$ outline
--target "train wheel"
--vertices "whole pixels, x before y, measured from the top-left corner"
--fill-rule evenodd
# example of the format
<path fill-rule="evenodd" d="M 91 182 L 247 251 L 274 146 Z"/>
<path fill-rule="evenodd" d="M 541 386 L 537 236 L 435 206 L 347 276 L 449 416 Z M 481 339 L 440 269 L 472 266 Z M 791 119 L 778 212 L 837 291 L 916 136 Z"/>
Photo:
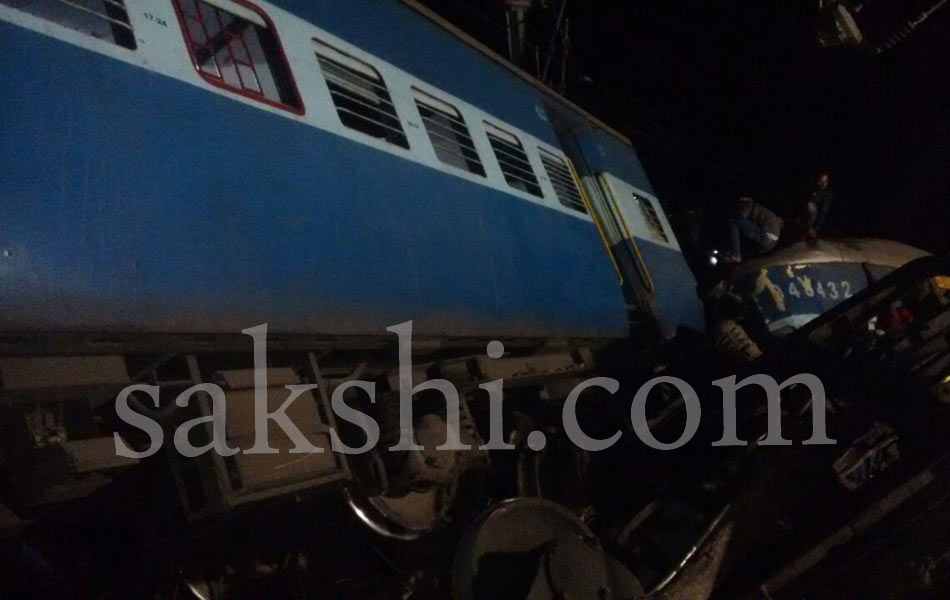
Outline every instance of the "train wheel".
<path fill-rule="evenodd" d="M 517 491 L 519 496 L 541 498 L 556 502 L 570 509 L 579 515 L 586 516 L 591 513 L 591 505 L 587 493 L 590 463 L 590 455 L 576 446 L 565 437 L 554 432 L 547 432 L 545 447 L 538 449 L 529 448 L 527 433 L 535 430 L 532 419 L 520 414 L 515 418 L 519 425 L 512 438 L 518 449 L 516 472 Z"/>
<path fill-rule="evenodd" d="M 422 409 L 415 417 L 413 427 L 415 441 L 423 449 L 399 452 L 388 451 L 399 437 L 398 402 L 391 400 L 384 403 L 377 415 L 381 431 L 380 442 L 376 450 L 370 453 L 371 469 L 355 470 L 354 484 L 346 489 L 347 502 L 360 521 L 384 537 L 401 540 L 416 540 L 450 523 L 465 520 L 463 515 L 470 514 L 473 519 L 487 502 L 487 457 L 476 448 L 482 444 L 463 400 L 461 405 L 459 440 L 472 449 L 452 451 L 436 449 L 445 442 L 450 427 L 443 412 Z"/>

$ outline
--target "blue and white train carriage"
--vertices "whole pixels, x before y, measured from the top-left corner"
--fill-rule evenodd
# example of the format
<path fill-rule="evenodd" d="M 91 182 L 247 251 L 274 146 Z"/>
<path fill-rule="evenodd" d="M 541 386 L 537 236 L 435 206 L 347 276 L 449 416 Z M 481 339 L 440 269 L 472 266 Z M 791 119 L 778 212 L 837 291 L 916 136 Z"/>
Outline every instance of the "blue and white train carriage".
<path fill-rule="evenodd" d="M 0 324 L 5 400 L 16 404 L 45 386 L 89 390 L 92 385 L 162 380 L 161 357 L 196 353 L 173 381 L 206 379 L 222 363 L 202 364 L 203 356 L 226 348 L 246 328 L 267 322 L 271 336 L 297 348 L 371 350 L 391 341 L 386 327 L 412 319 L 415 339 L 427 339 L 426 349 L 452 348 L 453 356 L 483 354 L 485 340 L 502 339 L 509 348 L 577 348 L 630 335 L 630 309 L 650 318 L 666 336 L 680 327 L 702 329 L 703 318 L 693 279 L 661 206 L 629 141 L 410 0 L 259 0 L 0 0 L 0 66 L 4 100 L 0 125 L 0 202 Z"/>
<path fill-rule="evenodd" d="M 5 209 L 0 229 L 3 332 L 229 333 L 266 321 L 274 333 L 385 336 L 385 327 L 413 318 L 417 335 L 439 337 L 612 338 L 627 334 L 627 312 L 615 272 L 570 169 L 569 157 L 578 169 L 623 276 L 648 290 L 657 318 L 668 332 L 678 326 L 701 327 L 701 309 L 669 224 L 629 143 L 576 108 L 437 23 L 413 3 L 390 1 L 247 2 L 239 0 L 0 0 L 4 109 L 0 138 L 4 154 L 0 193 Z M 621 248 L 627 244 L 643 258 L 628 263 Z"/>

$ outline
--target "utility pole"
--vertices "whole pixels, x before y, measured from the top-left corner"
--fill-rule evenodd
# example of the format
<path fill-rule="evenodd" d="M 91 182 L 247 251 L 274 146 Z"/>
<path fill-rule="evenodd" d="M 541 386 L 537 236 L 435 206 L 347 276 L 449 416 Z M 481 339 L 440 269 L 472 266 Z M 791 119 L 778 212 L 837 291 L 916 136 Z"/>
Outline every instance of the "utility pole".
<path fill-rule="evenodd" d="M 514 64 L 524 67 L 526 60 L 525 52 L 526 46 L 526 22 L 525 17 L 532 4 L 533 0 L 504 0 L 506 12 L 507 37 L 509 58 Z"/>
<path fill-rule="evenodd" d="M 844 45 L 859 47 L 875 54 L 883 54 L 908 39 L 939 10 L 950 4 L 950 0 L 919 0 L 912 2 L 905 0 L 819 0 L 818 7 L 822 21 L 818 27 L 817 38 L 819 45 L 826 47 Z"/>
<path fill-rule="evenodd" d="M 552 34 L 550 42 L 543 72 L 541 75 L 541 80 L 547 83 L 548 77 L 556 46 L 562 33 L 562 24 L 564 20 L 565 9 L 567 4 L 567 0 L 561 0 L 560 6 L 555 24 L 554 31 Z"/>

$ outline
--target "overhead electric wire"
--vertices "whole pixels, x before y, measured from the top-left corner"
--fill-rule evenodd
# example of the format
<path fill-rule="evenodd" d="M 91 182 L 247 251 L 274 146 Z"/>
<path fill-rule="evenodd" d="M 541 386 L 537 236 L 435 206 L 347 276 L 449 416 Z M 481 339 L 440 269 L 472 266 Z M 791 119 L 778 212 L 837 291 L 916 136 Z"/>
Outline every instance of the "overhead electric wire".
<path fill-rule="evenodd" d="M 699 155 L 693 149 L 704 146 L 697 140 L 673 131 L 662 123 L 649 106 L 646 101 L 631 94 L 620 95 L 602 83 L 595 82 L 595 97 L 612 102 L 616 106 L 627 106 L 632 103 L 637 104 L 638 110 L 619 115 L 613 115 L 607 119 L 630 131 L 635 135 L 635 141 L 644 140 L 652 143 L 669 156 L 679 159 L 729 185 L 746 189 L 753 190 L 756 186 L 749 185 L 741 176 L 732 169 L 707 156 Z M 465 0 L 448 0 L 448 3 L 463 10 L 472 17 L 504 34 L 506 30 L 505 25 L 491 18 L 481 10 Z M 566 61 L 575 73 L 582 73 L 581 64 L 572 56 L 567 56 Z M 543 53 L 544 60 L 553 60 L 553 55 L 540 50 L 540 44 L 532 42 L 538 53 Z M 438 3 L 430 2 L 430 7 L 437 11 L 445 8 L 446 0 L 442 0 Z M 483 32 L 469 30 L 472 34 L 491 46 L 490 41 L 486 40 Z M 528 38 L 539 38 L 533 27 L 527 25 Z M 716 107 L 725 112 L 729 110 L 721 106 Z M 689 82 L 693 87 L 696 91 L 695 82 Z M 801 143 L 802 139 L 797 139 L 795 145 Z M 556 48 L 556 40 L 550 46 Z M 738 110 L 731 113 L 739 116 Z M 566 97 L 571 98 L 570 94 L 565 93 Z M 465 23 L 456 23 L 462 27 Z"/>

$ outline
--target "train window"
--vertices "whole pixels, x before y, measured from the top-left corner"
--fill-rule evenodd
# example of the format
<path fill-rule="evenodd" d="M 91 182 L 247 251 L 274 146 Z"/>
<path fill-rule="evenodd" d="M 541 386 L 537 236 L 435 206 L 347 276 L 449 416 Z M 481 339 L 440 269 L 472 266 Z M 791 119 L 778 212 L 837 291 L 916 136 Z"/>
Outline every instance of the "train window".
<path fill-rule="evenodd" d="M 640 208 L 642 214 L 649 230 L 654 237 L 666 243 L 670 241 L 652 201 L 644 197 L 635 195 L 634 197 Z"/>
<path fill-rule="evenodd" d="M 388 90 L 380 73 L 373 67 L 321 42 L 314 40 L 318 60 L 341 122 L 347 127 L 404 148 L 409 148 L 408 138 L 405 134 Z"/>
<path fill-rule="evenodd" d="M 242 0 L 174 0 L 190 54 L 196 69 L 210 83 L 297 113 L 303 113 L 303 105 L 274 26 L 263 12 Z"/>
<path fill-rule="evenodd" d="M 451 166 L 482 176 L 486 175 L 484 168 L 462 115 L 454 106 L 413 88 L 416 104 L 436 153 L 440 161 Z"/>
<path fill-rule="evenodd" d="M 0 5 L 6 5 L 33 15 L 94 37 L 108 41 L 129 49 L 136 49 L 136 41 L 123 0 L 0 0 Z"/>
<path fill-rule="evenodd" d="M 485 125 L 489 140 L 507 183 L 513 188 L 526 192 L 539 197 L 544 197 L 541 189 L 521 142 L 516 136 L 486 122 Z"/>
<path fill-rule="evenodd" d="M 560 203 L 569 208 L 586 214 L 587 211 L 576 180 L 570 167 L 565 160 L 539 148 L 540 156 L 546 172 L 551 182 Z"/>

